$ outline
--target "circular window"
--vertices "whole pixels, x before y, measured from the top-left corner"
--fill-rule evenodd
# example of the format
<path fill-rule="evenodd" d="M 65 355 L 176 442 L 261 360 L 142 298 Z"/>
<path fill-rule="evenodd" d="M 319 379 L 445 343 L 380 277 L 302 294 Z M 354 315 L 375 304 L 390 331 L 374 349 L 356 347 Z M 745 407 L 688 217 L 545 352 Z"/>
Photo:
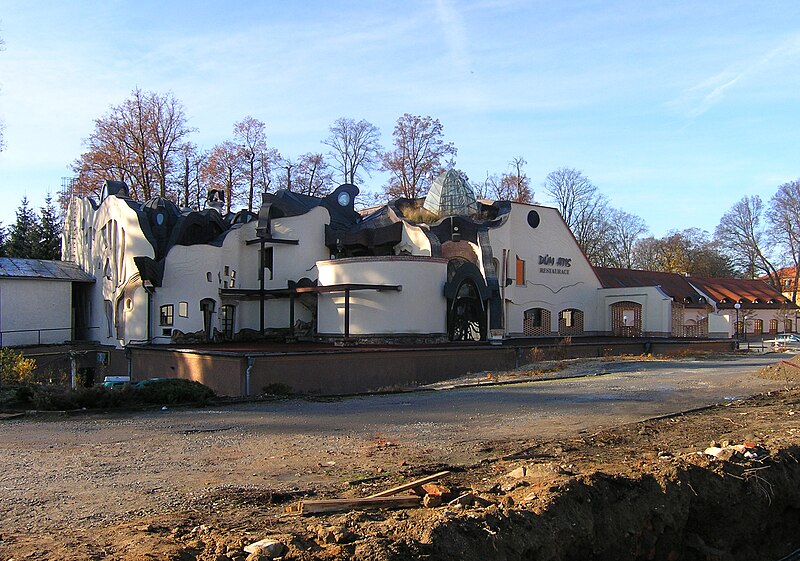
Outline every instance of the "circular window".
<path fill-rule="evenodd" d="M 350 202 L 350 195 L 348 192 L 344 191 L 338 195 L 337 200 L 338 204 L 343 207 L 347 206 Z"/>
<path fill-rule="evenodd" d="M 536 210 L 530 210 L 527 216 L 527 222 L 531 228 L 537 228 L 540 223 L 540 216 Z"/>
<path fill-rule="evenodd" d="M 125 307 L 127 310 L 131 310 L 133 307 L 133 302 L 131 298 L 129 298 L 125 300 Z"/>

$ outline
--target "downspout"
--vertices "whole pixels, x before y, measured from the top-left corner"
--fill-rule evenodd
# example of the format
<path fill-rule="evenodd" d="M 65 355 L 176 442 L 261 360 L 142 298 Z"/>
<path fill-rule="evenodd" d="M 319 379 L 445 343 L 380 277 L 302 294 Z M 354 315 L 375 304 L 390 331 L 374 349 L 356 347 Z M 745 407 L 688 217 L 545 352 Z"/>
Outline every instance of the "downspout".
<path fill-rule="evenodd" d="M 251 371 L 255 363 L 255 357 L 250 356 L 246 356 L 247 366 L 245 372 L 245 396 L 248 397 L 251 395 L 251 388 L 250 390 L 251 382 Z"/>
<path fill-rule="evenodd" d="M 503 314 L 504 340 L 509 331 L 506 293 L 507 283 L 506 281 L 507 277 L 507 266 L 509 250 L 507 249 L 503 249 L 502 260 L 502 279 L 500 279 L 501 294 L 503 306 Z"/>
<path fill-rule="evenodd" d="M 148 344 L 152 344 L 152 293 L 148 289 L 147 294 L 147 328 L 146 339 Z"/>

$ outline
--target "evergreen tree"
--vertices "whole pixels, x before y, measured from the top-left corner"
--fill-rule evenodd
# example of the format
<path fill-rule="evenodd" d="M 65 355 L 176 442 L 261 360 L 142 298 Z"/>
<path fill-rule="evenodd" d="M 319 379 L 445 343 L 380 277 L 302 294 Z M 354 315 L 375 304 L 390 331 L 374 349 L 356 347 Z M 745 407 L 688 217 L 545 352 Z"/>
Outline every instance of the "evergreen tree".
<path fill-rule="evenodd" d="M 49 260 L 61 260 L 61 224 L 50 193 L 46 197 L 44 206 L 40 207 L 40 215 L 39 220 L 34 229 L 35 235 L 38 240 L 33 256 L 35 258 Z"/>
<path fill-rule="evenodd" d="M 6 231 L 1 222 L 0 224 L 0 257 L 6 257 Z"/>
<path fill-rule="evenodd" d="M 38 218 L 34 210 L 29 207 L 29 203 L 27 197 L 23 197 L 22 202 L 16 212 L 16 223 L 10 226 L 8 237 L 6 244 L 6 252 L 9 257 L 22 258 L 31 258 L 36 254 L 39 241 L 38 238 L 37 226 Z"/>

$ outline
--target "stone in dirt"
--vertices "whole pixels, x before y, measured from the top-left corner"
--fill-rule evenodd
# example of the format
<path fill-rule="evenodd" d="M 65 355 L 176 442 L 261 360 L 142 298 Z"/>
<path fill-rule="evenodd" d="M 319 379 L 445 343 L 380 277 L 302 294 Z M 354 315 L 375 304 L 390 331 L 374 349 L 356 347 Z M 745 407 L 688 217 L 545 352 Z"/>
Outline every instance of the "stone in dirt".
<path fill-rule="evenodd" d="M 267 538 L 244 547 L 244 551 L 251 554 L 257 554 L 267 558 L 274 558 L 279 557 L 286 551 L 286 547 L 282 542 Z"/>
<path fill-rule="evenodd" d="M 339 544 L 346 543 L 354 539 L 354 535 L 352 531 L 343 526 L 331 526 L 327 527 L 321 527 L 317 532 L 318 539 L 321 543 L 328 544 Z"/>

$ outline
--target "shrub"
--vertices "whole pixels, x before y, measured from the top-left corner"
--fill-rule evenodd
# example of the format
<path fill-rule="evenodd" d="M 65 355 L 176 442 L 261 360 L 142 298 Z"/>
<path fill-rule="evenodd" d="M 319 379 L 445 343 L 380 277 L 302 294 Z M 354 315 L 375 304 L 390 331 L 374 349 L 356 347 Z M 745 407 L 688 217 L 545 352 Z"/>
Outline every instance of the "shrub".
<path fill-rule="evenodd" d="M 0 384 L 6 384 L 25 383 L 30 381 L 34 370 L 36 366 L 36 360 L 29 358 L 25 358 L 22 353 L 12 348 L 0 348 Z"/>
<path fill-rule="evenodd" d="M 215 396 L 215 392 L 202 384 L 193 381 L 177 379 L 165 379 L 163 380 L 150 380 L 138 387 L 131 385 L 118 389 L 103 386 L 83 387 L 73 389 L 49 385 L 37 385 L 21 386 L 15 390 L 17 403 L 29 403 L 37 410 L 60 411 L 82 409 L 107 409 L 155 404 L 205 403 Z"/>
<path fill-rule="evenodd" d="M 202 384 L 193 380 L 167 378 L 163 379 L 146 380 L 135 384 L 131 387 L 135 400 L 142 403 L 157 404 L 200 403 L 206 403 L 216 395 L 214 391 Z"/>

